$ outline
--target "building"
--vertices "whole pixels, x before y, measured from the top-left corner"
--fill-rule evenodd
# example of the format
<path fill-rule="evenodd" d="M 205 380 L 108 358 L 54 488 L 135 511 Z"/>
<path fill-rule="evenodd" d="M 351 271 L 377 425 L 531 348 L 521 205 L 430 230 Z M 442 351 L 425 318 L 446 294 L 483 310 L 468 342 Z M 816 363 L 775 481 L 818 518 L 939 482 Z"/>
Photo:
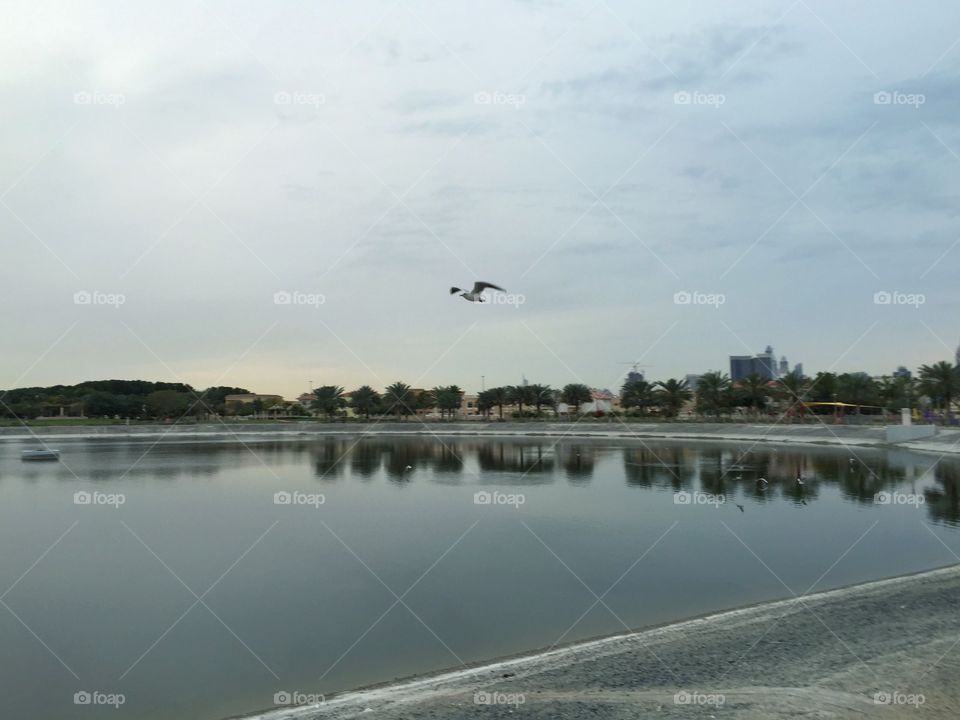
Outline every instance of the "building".
<path fill-rule="evenodd" d="M 699 382 L 701 375 L 697 374 L 686 374 L 685 379 L 687 386 L 691 391 L 696 392 Z"/>
<path fill-rule="evenodd" d="M 788 361 L 786 356 L 782 356 L 780 360 L 778 374 L 779 378 L 789 374 L 790 370 Z"/>
<path fill-rule="evenodd" d="M 752 374 L 756 374 L 767 380 L 773 380 L 780 376 L 780 369 L 784 367 L 785 357 L 778 365 L 772 346 L 768 345 L 764 351 L 754 356 L 744 355 L 730 356 L 730 377 L 732 381 L 736 382 Z"/>

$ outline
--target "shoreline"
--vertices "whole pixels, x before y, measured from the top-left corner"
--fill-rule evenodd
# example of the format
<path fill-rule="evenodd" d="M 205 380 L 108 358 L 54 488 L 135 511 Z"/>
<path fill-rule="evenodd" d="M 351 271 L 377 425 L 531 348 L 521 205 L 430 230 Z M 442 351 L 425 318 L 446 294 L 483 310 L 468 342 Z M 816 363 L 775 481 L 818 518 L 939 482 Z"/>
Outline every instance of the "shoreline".
<path fill-rule="evenodd" d="M 57 440 L 102 440 L 135 439 L 167 441 L 282 440 L 334 437 L 412 437 L 525 439 L 548 438 L 591 439 L 623 441 L 668 440 L 690 442 L 739 442 L 809 446 L 856 447 L 883 449 L 902 449 L 945 455 L 960 454 L 960 429 L 940 428 L 933 438 L 894 443 L 886 442 L 884 426 L 803 424 L 789 425 L 746 423 L 616 423 L 610 422 L 586 424 L 556 422 L 430 423 L 303 423 L 167 425 L 42 426 L 26 428 L 14 426 L 0 428 L 0 443 Z"/>
<path fill-rule="evenodd" d="M 280 707 L 227 718 L 231 720 L 315 720 L 323 717 L 344 720 L 376 711 L 377 717 L 400 720 L 418 709 L 426 716 L 440 719 L 465 717 L 479 711 L 486 717 L 508 717 L 516 706 L 475 703 L 475 693 L 523 695 L 524 713 L 533 710 L 536 717 L 565 717 L 570 704 L 575 715 L 583 704 L 594 704 L 592 717 L 620 717 L 617 710 L 626 703 L 635 712 L 644 712 L 643 701 L 660 717 L 675 716 L 667 710 L 686 712 L 688 708 L 673 701 L 678 691 L 720 694 L 735 700 L 725 703 L 735 718 L 793 717 L 801 709 L 808 713 L 812 702 L 847 705 L 851 716 L 898 717 L 894 706 L 874 702 L 874 693 L 920 691 L 916 688 L 872 684 L 868 673 L 859 673 L 858 664 L 899 654 L 908 666 L 935 660 L 917 685 L 960 640 L 960 617 L 954 621 L 953 602 L 960 585 L 960 562 L 928 570 L 714 612 L 674 622 L 494 659 L 462 668 L 396 680 L 330 695 L 321 705 Z M 760 645 L 772 627 L 790 615 L 805 619 L 838 642 L 820 662 L 835 665 L 845 646 L 854 655 L 843 660 L 831 680 L 856 680 L 846 688 L 814 687 L 802 683 L 767 686 L 759 682 L 766 676 L 752 677 L 752 683 L 684 686 L 660 682 L 648 683 L 641 673 L 656 674 L 655 661 L 643 651 L 657 645 L 656 658 L 671 651 L 684 655 L 690 646 L 704 656 L 690 662 L 712 667 L 714 647 L 731 645 L 740 661 L 755 649 L 760 659 L 753 664 L 764 667 L 771 649 Z M 906 640 L 873 632 L 878 614 L 893 607 L 920 607 L 908 613 L 908 622 L 932 624 L 942 630 L 938 637 L 926 637 L 923 631 Z M 789 648 L 798 657 L 784 658 L 782 648 L 775 647 L 780 672 L 794 663 L 807 681 L 819 674 L 803 646 Z M 836 633 L 877 635 L 867 653 L 854 653 Z M 960 704 L 960 685 L 944 693 L 951 699 L 941 708 L 924 707 L 949 717 Z M 629 677 L 640 676 L 630 689 L 608 681 L 612 665 Z M 823 622 L 823 616 L 852 614 L 859 620 L 852 625 L 848 616 L 835 632 Z M 886 676 L 896 677 L 903 669 L 886 667 Z M 917 708 L 909 705 L 899 710 L 912 717 Z M 938 598 L 940 610 L 932 608 L 927 596 Z M 756 629 L 759 640 L 746 651 Z M 941 632 L 948 623 L 955 634 Z M 782 644 L 770 637 L 773 647 Z M 728 680 L 729 668 L 720 679 Z"/>

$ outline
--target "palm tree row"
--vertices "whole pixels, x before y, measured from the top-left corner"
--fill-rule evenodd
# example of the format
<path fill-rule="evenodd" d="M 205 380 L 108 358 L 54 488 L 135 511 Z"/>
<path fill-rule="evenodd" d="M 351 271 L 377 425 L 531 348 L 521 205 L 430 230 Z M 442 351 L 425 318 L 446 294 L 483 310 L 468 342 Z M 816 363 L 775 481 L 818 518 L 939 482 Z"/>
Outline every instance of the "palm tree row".
<path fill-rule="evenodd" d="M 915 379 L 904 367 L 891 375 L 874 378 L 863 372 L 844 373 L 820 372 L 810 378 L 793 372 L 773 381 L 754 374 L 733 383 L 725 373 L 712 371 L 699 376 L 695 392 L 686 381 L 673 378 L 654 382 L 643 379 L 628 380 L 621 388 L 621 406 L 632 414 L 676 417 L 692 399 L 697 414 L 717 417 L 742 407 L 754 413 L 785 412 L 807 409 L 806 403 L 842 403 L 860 408 L 893 410 L 922 407 L 942 412 L 949 419 L 954 401 L 960 396 L 960 366 L 944 361 L 921 367 Z M 454 418 L 463 405 L 464 391 L 456 385 L 440 386 L 420 392 L 401 382 L 394 382 L 381 394 L 366 384 L 347 395 L 341 386 L 323 386 L 315 389 L 312 409 L 332 419 L 340 415 L 348 405 L 355 414 L 368 419 L 375 415 L 392 415 L 400 419 L 424 410 L 437 409 L 442 418 Z M 477 410 L 489 418 L 494 411 L 501 420 L 504 416 L 504 408 L 514 408 L 514 417 L 541 417 L 545 408 L 557 413 L 562 402 L 579 415 L 582 406 L 594 400 L 592 392 L 585 384 L 571 383 L 558 390 L 543 384 L 501 386 L 480 391 L 477 398 Z"/>

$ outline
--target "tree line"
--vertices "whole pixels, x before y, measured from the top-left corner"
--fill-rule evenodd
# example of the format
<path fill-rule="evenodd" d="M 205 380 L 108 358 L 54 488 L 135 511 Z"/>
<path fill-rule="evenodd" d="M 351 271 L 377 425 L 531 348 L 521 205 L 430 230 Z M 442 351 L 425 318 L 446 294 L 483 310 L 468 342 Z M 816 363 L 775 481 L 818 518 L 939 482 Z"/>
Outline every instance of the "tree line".
<path fill-rule="evenodd" d="M 960 366 L 944 361 L 921 366 L 915 376 L 903 366 L 891 374 L 875 378 L 864 372 L 838 373 L 823 371 L 810 378 L 793 372 L 773 381 L 754 374 L 733 383 L 726 373 L 710 371 L 699 376 L 695 390 L 679 378 L 651 382 L 643 378 L 628 379 L 620 389 L 620 406 L 627 415 L 675 418 L 689 405 L 697 415 L 718 417 L 745 409 L 756 414 L 808 412 L 807 403 L 845 403 L 856 407 L 855 412 L 897 411 L 901 408 L 922 408 L 949 418 L 953 404 L 960 395 Z M 27 419 L 64 414 L 72 416 L 117 417 L 148 420 L 232 414 L 251 415 L 270 409 L 252 402 L 226 409 L 225 396 L 251 392 L 242 387 L 216 386 L 199 391 L 187 384 L 136 380 L 104 380 L 68 385 L 20 388 L 0 392 L 0 417 Z M 366 384 L 347 394 L 340 385 L 318 386 L 307 408 L 297 403 L 286 407 L 286 415 L 305 416 L 312 411 L 331 419 L 340 416 L 347 407 L 362 418 L 391 416 L 401 419 L 429 410 L 438 410 L 442 418 L 454 418 L 463 408 L 465 392 L 455 384 L 420 391 L 398 380 L 380 392 Z M 475 409 L 485 417 L 504 418 L 505 408 L 512 408 L 512 418 L 556 416 L 560 403 L 568 405 L 575 415 L 594 398 L 590 388 L 578 382 L 557 389 L 543 383 L 493 387 L 479 392 Z"/>

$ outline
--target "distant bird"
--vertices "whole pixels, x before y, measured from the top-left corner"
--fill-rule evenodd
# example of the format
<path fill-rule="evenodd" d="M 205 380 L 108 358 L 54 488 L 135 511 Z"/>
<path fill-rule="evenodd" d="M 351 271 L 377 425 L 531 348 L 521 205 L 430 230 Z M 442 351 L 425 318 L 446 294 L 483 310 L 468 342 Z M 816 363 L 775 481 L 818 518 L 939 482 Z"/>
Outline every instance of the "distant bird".
<path fill-rule="evenodd" d="M 741 512 L 745 512 L 744 507 L 743 505 L 737 504 L 736 506 Z"/>
<path fill-rule="evenodd" d="M 484 302 L 483 293 L 485 289 L 494 289 L 502 292 L 506 292 L 503 288 L 487 282 L 476 281 L 471 291 L 467 291 L 457 287 L 450 287 L 450 295 L 458 293 L 466 300 L 473 302 Z"/>
<path fill-rule="evenodd" d="M 801 499 L 801 504 L 803 505 L 807 505 L 807 503 L 805 499 Z"/>
<path fill-rule="evenodd" d="M 404 472 L 408 471 L 413 470 L 413 467 L 410 465 L 406 465 L 404 468 Z"/>
<path fill-rule="evenodd" d="M 762 477 L 758 479 L 757 483 L 760 488 L 766 488 L 769 484 L 767 480 Z"/>
<path fill-rule="evenodd" d="M 805 485 L 804 484 L 803 480 L 800 474 L 798 473 L 796 480 L 797 485 L 801 486 Z"/>

